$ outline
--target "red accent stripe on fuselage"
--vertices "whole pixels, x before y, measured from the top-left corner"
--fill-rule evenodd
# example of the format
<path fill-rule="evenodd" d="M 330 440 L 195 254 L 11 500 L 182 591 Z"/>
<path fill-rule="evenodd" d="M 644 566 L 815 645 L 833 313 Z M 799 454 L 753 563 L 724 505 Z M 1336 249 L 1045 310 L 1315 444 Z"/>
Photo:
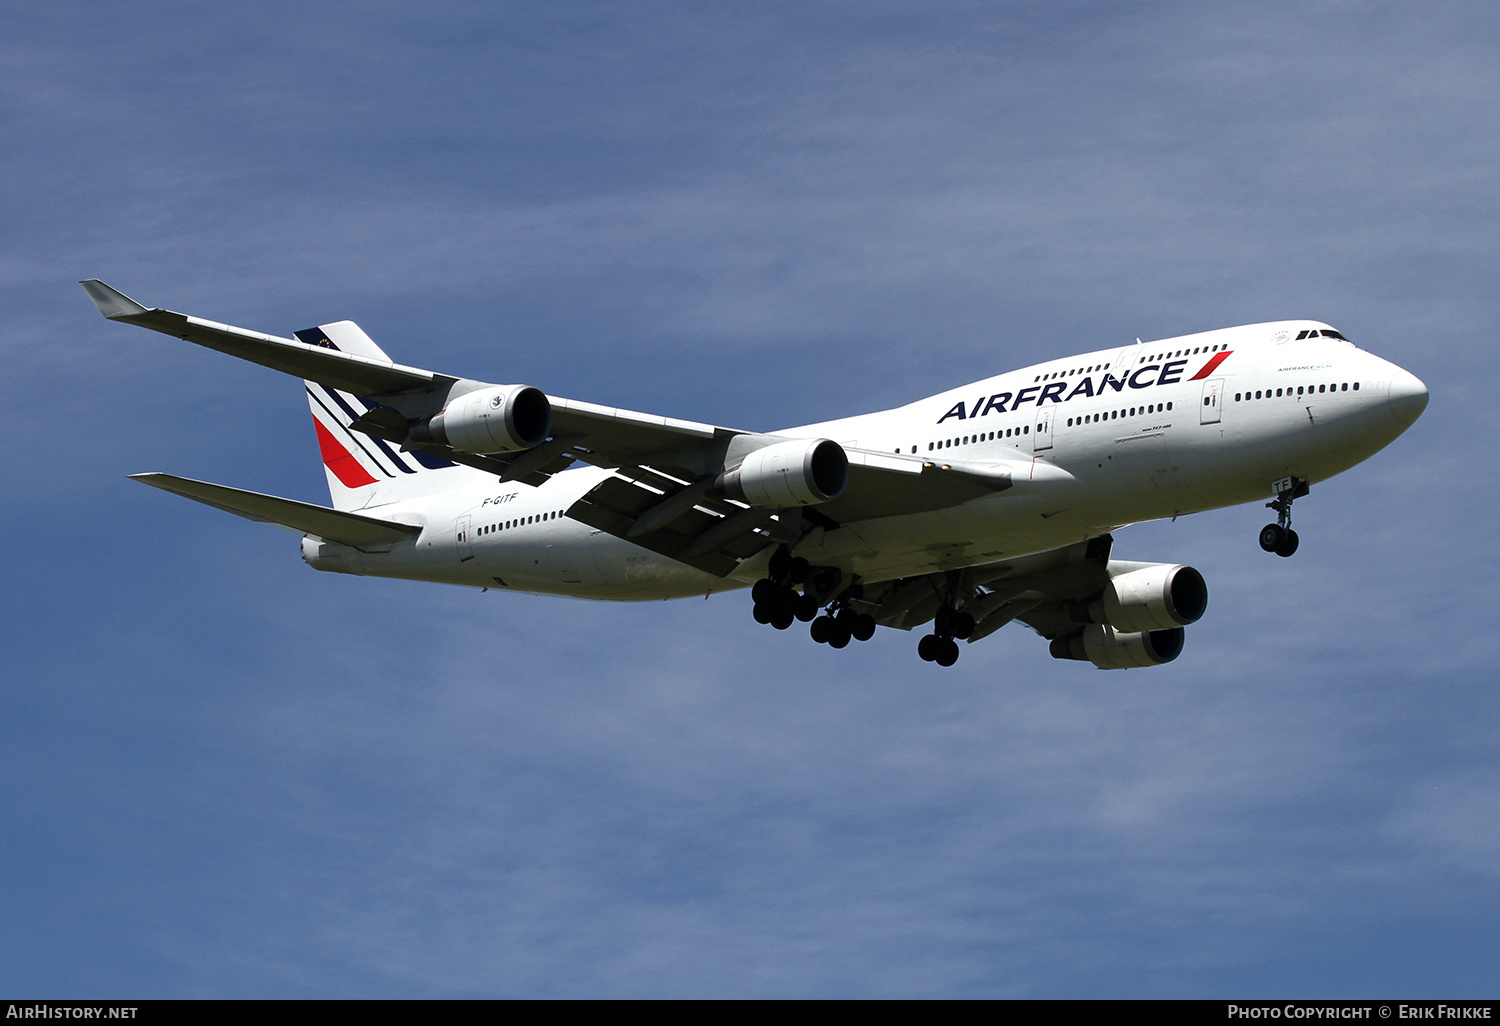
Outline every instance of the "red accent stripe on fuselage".
<path fill-rule="evenodd" d="M 1214 355 L 1202 369 L 1189 380 L 1194 381 L 1205 378 L 1215 370 L 1226 359 L 1233 353 L 1227 350 Z"/>
<path fill-rule="evenodd" d="M 341 445 L 316 417 L 313 418 L 323 463 L 346 488 L 357 488 L 372 484 L 377 482 L 349 451 Z"/>

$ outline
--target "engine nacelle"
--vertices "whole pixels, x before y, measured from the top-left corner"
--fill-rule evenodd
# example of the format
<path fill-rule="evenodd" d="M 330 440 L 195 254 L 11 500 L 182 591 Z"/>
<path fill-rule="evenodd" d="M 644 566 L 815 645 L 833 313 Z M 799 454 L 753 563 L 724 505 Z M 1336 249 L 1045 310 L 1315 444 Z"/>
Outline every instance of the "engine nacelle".
<path fill-rule="evenodd" d="M 1106 625 L 1087 625 L 1081 632 L 1052 641 L 1050 651 L 1054 658 L 1091 661 L 1099 669 L 1115 669 L 1153 666 L 1171 662 L 1182 652 L 1186 633 L 1181 627 L 1143 632 L 1123 632 Z"/>
<path fill-rule="evenodd" d="M 550 402 L 544 393 L 534 387 L 519 385 L 503 385 L 488 387 L 464 394 L 451 401 L 442 411 L 427 420 L 411 425 L 410 432 L 413 441 L 442 444 L 462 452 L 481 454 L 511 452 L 531 448 L 542 443 L 550 435 L 552 422 Z"/>
<path fill-rule="evenodd" d="M 1184 565 L 1156 564 L 1114 575 L 1100 594 L 1075 611 L 1075 619 L 1094 624 L 1105 624 L 1124 632 L 1164 630 L 1189 625 L 1200 619 L 1206 609 L 1208 598 L 1206 582 L 1197 569 Z"/>
<path fill-rule="evenodd" d="M 781 508 L 816 504 L 838 498 L 844 491 L 849 481 L 849 465 L 847 455 L 839 444 L 829 439 L 797 439 L 772 444 L 750 452 L 739 465 L 722 474 L 718 483 L 730 497 L 758 507 Z"/>

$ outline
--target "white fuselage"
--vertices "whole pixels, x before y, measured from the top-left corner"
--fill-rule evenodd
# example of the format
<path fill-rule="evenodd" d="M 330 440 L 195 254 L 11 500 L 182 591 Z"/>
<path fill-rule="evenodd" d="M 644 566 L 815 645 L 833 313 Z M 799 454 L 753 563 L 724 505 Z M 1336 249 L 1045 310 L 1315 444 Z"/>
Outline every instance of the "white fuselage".
<path fill-rule="evenodd" d="M 1021 460 L 1052 464 L 1073 476 L 1043 488 L 1007 490 L 939 511 L 855 522 L 807 536 L 795 551 L 816 565 L 837 566 L 872 582 L 991 562 L 1080 542 L 1124 525 L 1273 497 L 1286 478 L 1320 482 L 1366 459 L 1405 431 L 1426 404 L 1426 388 L 1410 373 L 1339 338 L 1298 336 L 1328 328 L 1317 321 L 1290 321 L 1225 329 L 1060 359 L 989 378 L 899 408 L 775 432 L 788 437 L 826 437 L 855 448 L 919 456 L 939 464 Z M 733 579 L 716 577 L 567 518 L 563 512 L 612 472 L 590 467 L 558 473 L 540 487 L 476 483 L 448 492 L 378 507 L 379 517 L 423 526 L 420 534 L 385 551 L 362 551 L 313 539 L 304 543 L 305 557 L 318 569 L 601 599 L 661 599 L 742 588 L 764 574 L 764 556 L 745 562 Z"/>

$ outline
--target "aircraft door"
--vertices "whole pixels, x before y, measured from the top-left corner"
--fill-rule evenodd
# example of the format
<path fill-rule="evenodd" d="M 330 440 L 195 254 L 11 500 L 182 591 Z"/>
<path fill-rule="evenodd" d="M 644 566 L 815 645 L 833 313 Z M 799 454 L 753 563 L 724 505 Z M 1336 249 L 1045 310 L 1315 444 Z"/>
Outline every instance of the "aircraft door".
<path fill-rule="evenodd" d="M 1205 380 L 1200 408 L 1200 424 L 1207 425 L 1220 423 L 1221 417 L 1221 406 L 1223 379 Z"/>
<path fill-rule="evenodd" d="M 1043 451 L 1052 448 L 1052 434 L 1051 427 L 1053 412 L 1050 408 L 1038 410 L 1033 430 L 1033 445 L 1034 451 Z"/>
<path fill-rule="evenodd" d="M 470 516 L 465 515 L 458 518 L 456 522 L 456 542 L 458 558 L 461 563 L 475 558 L 472 547 L 472 525 Z"/>

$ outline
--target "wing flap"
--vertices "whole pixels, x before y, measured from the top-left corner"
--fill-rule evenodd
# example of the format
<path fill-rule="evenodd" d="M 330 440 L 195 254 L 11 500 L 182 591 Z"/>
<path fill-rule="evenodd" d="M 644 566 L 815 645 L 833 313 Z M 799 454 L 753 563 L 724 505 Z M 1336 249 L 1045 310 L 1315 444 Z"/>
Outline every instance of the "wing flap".
<path fill-rule="evenodd" d="M 567 516 L 594 528 L 719 577 L 729 577 L 743 560 L 762 550 L 771 540 L 767 532 L 779 510 L 752 510 L 718 499 L 694 494 L 692 504 L 656 527 L 642 531 L 636 528 L 644 514 L 685 489 L 695 489 L 644 467 L 626 467 L 619 472 L 625 476 L 609 476 L 567 510 Z"/>
<path fill-rule="evenodd" d="M 160 473 L 129 475 L 134 480 L 255 521 L 269 523 L 359 548 L 391 544 L 421 532 L 420 527 L 339 511 L 308 503 Z"/>

